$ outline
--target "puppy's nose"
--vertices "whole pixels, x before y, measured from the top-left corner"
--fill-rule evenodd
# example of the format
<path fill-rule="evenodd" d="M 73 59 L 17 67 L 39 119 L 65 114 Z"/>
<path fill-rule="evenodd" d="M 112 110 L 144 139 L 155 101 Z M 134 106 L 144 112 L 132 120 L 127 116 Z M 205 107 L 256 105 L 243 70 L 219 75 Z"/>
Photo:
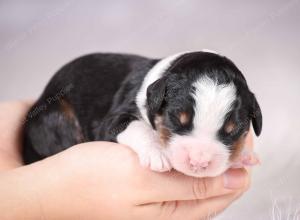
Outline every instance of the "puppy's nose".
<path fill-rule="evenodd" d="M 193 153 L 190 153 L 189 156 L 189 161 L 190 169 L 194 171 L 197 171 L 205 169 L 210 165 L 212 157 L 211 154 L 206 153 L 202 152 L 197 154 Z"/>

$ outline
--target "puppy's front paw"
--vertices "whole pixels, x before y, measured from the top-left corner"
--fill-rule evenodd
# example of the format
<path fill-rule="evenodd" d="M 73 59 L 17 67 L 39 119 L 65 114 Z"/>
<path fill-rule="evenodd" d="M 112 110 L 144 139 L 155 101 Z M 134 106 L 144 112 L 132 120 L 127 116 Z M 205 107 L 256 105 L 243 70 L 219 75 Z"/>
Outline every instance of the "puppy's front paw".
<path fill-rule="evenodd" d="M 140 162 L 143 167 L 146 167 L 154 171 L 160 172 L 169 171 L 173 168 L 172 167 L 167 157 L 161 152 L 157 149 L 153 148 L 154 149 L 150 149 L 147 151 L 141 152 L 138 154 Z"/>

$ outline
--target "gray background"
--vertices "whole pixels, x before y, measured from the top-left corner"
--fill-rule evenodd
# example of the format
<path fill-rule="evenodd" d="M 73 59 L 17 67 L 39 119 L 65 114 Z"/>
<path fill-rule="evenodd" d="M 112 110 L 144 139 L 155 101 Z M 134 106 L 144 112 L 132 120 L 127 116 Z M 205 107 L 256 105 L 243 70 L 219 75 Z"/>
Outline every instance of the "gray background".
<path fill-rule="evenodd" d="M 54 0 L 50 1 L 30 0 L 24 1 L 0 0 L 0 101 L 34 98 L 38 97 L 47 82 L 56 70 L 68 61 L 80 55 L 92 52 L 124 52 L 156 57 L 163 57 L 180 51 L 197 50 L 204 48 L 215 50 L 231 58 L 244 73 L 252 90 L 256 93 L 264 114 L 264 127 L 263 134 L 256 142 L 256 149 L 262 159 L 262 165 L 254 170 L 254 177 L 251 190 L 229 208 L 219 219 L 286 219 L 290 213 L 290 220 L 300 207 L 300 148 L 298 138 L 299 134 L 300 66 L 300 3 L 296 0 L 227 1 L 215 0 L 210 1 L 188 0 L 141 1 L 137 0 L 101 1 L 92 0 L 82 1 L 64 1 Z"/>

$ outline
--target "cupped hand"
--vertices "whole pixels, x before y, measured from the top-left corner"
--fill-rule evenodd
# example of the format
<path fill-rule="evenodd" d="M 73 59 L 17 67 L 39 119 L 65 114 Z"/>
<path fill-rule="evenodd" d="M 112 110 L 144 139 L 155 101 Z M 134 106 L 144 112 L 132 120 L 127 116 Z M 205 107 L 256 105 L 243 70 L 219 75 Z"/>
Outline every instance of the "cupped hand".
<path fill-rule="evenodd" d="M 25 167 L 14 170 L 20 178 L 17 182 L 21 182 L 31 189 L 34 185 L 35 198 L 31 199 L 32 205 L 39 204 L 38 215 L 50 216 L 54 219 L 167 219 L 199 219 L 214 215 L 222 210 L 241 195 L 248 186 L 249 182 L 246 170 L 232 170 L 221 176 L 214 178 L 194 178 L 185 176 L 177 172 L 155 173 L 140 166 L 135 154 L 124 146 L 107 142 L 93 142 L 78 145 L 52 157 Z"/>
<path fill-rule="evenodd" d="M 141 167 L 134 152 L 122 145 L 106 142 L 94 142 L 77 145 L 56 155 L 39 162 L 26 166 L 20 167 L 20 158 L 18 153 L 18 143 L 17 139 L 7 132 L 8 138 L 16 141 L 6 141 L 3 149 L 11 155 L 8 160 L 16 161 L 10 167 L 16 166 L 20 168 L 8 170 L 0 175 L 1 180 L 0 201 L 15 196 L 19 202 L 18 210 L 25 216 L 35 219 L 45 218 L 54 219 L 172 219 L 204 219 L 220 212 L 240 196 L 249 186 L 249 173 L 243 169 L 230 170 L 220 176 L 213 178 L 195 178 L 186 176 L 174 171 L 162 173 L 153 172 Z M 15 104 L 14 108 L 6 107 L 19 115 L 14 118 L 6 117 L 12 121 L 22 118 L 24 114 L 21 109 L 26 107 L 18 108 Z M 0 203 L 0 210 L 11 210 L 10 202 Z M 248 135 L 247 146 L 252 145 L 252 136 Z M 8 219 L 16 219 L 13 212 L 7 215 Z M 9 130 L 19 130 L 8 122 L 6 124 L 11 126 Z M 3 112 L 0 105 L 0 117 Z M 10 147 L 16 148 L 10 152 Z M 6 184 L 6 182 L 15 184 Z"/>

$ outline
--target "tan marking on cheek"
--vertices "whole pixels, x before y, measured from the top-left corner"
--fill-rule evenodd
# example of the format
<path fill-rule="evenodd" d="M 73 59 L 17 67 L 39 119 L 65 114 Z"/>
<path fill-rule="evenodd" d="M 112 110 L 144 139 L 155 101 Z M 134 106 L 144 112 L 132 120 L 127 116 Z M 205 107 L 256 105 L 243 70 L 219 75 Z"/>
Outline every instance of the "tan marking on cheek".
<path fill-rule="evenodd" d="M 155 120 L 155 124 L 157 131 L 159 135 L 160 143 L 161 141 L 162 146 L 166 147 L 169 140 L 171 136 L 171 132 L 163 125 L 163 117 L 161 116 L 156 116 Z"/>
<path fill-rule="evenodd" d="M 225 132 L 229 134 L 230 133 L 236 128 L 236 124 L 231 121 L 230 121 L 226 124 L 225 128 Z"/>
<path fill-rule="evenodd" d="M 243 148 L 245 144 L 246 134 L 243 134 L 237 141 L 233 143 L 232 148 L 233 148 L 230 158 L 231 161 L 233 161 L 238 158 L 243 149 Z"/>
<path fill-rule="evenodd" d="M 186 125 L 190 120 L 190 115 L 186 112 L 181 112 L 179 115 L 179 120 L 182 125 Z"/>

